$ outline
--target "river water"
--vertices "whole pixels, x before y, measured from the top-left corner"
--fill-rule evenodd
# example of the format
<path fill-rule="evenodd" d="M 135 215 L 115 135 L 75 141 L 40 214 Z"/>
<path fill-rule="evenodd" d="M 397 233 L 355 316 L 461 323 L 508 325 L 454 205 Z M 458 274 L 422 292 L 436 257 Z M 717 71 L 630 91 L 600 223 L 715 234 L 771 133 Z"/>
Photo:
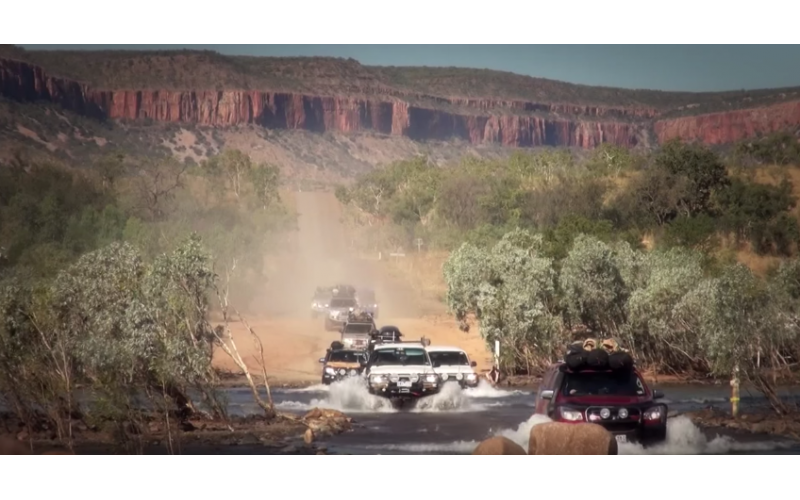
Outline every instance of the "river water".
<path fill-rule="evenodd" d="M 278 410 L 299 415 L 315 407 L 341 410 L 354 419 L 354 431 L 329 438 L 324 443 L 332 453 L 369 454 L 469 454 L 480 441 L 494 435 L 506 436 L 526 448 L 531 426 L 546 420 L 533 415 L 534 389 L 496 389 L 484 381 L 476 388 L 462 391 L 456 384 L 445 386 L 439 394 L 422 400 L 413 408 L 393 409 L 385 399 L 370 395 L 360 380 L 355 379 L 327 386 L 317 385 L 301 389 L 273 389 L 273 397 Z M 619 454 L 800 454 L 800 443 L 779 437 L 741 433 L 733 434 L 724 430 L 702 430 L 680 413 L 712 406 L 729 410 L 729 388 L 724 386 L 660 386 L 670 410 L 667 442 L 647 449 L 634 444 L 621 445 Z M 232 414 L 256 413 L 249 391 L 242 389 L 230 389 L 228 395 Z M 740 405 L 744 409 L 765 404 L 763 398 L 743 392 Z"/>

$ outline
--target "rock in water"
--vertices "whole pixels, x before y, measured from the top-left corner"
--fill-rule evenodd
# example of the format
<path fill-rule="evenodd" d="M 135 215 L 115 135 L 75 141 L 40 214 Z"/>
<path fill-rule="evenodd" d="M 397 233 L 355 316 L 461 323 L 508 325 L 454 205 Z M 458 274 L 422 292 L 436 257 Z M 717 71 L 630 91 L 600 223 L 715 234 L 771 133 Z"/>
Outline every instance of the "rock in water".
<path fill-rule="evenodd" d="M 474 450 L 472 454 L 475 455 L 526 455 L 525 450 L 520 446 L 509 439 L 504 437 L 497 436 L 485 440 L 478 445 Z"/>
<path fill-rule="evenodd" d="M 305 431 L 303 438 L 305 443 L 307 444 L 311 444 L 314 440 L 315 438 L 313 430 L 310 428 Z"/>
<path fill-rule="evenodd" d="M 600 425 L 592 423 L 580 423 L 576 424 L 557 422 L 549 422 L 536 425 L 531 429 L 528 453 L 530 455 L 618 455 L 618 445 L 613 435 Z"/>

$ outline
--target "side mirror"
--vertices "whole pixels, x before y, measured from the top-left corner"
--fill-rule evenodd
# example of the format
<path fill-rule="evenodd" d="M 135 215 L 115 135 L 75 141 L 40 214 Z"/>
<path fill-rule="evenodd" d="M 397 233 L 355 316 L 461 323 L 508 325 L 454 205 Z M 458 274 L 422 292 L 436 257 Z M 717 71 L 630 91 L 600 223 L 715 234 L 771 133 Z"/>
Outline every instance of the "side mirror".
<path fill-rule="evenodd" d="M 319 363 L 324 363 L 326 362 L 326 358 L 322 357 L 323 358 L 319 358 Z"/>
<path fill-rule="evenodd" d="M 470 363 L 470 367 L 474 368 L 477 367 L 477 362 L 475 361 L 471 361 Z"/>
<path fill-rule="evenodd" d="M 653 390 L 653 398 L 656 399 L 661 399 L 665 397 L 665 395 L 662 391 L 658 390 Z"/>
<path fill-rule="evenodd" d="M 540 397 L 543 399 L 547 400 L 551 400 L 552 399 L 554 395 L 554 391 L 550 390 L 545 390 L 540 393 Z"/>

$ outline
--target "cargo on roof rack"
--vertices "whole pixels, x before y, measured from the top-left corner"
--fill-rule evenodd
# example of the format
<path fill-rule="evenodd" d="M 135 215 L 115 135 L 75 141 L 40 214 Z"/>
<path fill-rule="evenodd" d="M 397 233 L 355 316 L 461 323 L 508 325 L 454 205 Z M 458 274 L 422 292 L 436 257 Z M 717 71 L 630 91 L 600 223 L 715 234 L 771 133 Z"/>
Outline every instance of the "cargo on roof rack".
<path fill-rule="evenodd" d="M 615 339 L 604 339 L 598 348 L 596 339 L 589 338 L 582 341 L 576 341 L 569 345 L 562 366 L 562 370 L 579 371 L 588 370 L 599 371 L 610 370 L 614 371 L 621 370 L 629 370 L 633 368 L 635 363 L 631 354 L 620 348 Z"/>

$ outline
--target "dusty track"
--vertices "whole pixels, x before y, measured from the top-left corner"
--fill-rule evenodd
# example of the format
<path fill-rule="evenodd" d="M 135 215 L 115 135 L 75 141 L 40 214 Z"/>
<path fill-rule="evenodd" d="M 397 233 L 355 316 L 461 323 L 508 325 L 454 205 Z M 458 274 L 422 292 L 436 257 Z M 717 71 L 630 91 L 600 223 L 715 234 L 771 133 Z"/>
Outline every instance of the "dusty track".
<path fill-rule="evenodd" d="M 299 230 L 294 236 L 264 292 L 249 305 L 252 312 L 246 319 L 262 341 L 269 375 L 281 381 L 314 381 L 320 378 L 319 358 L 338 334 L 324 331 L 323 319 L 310 319 L 310 302 L 315 286 L 337 283 L 350 283 L 356 286 L 371 287 L 376 290 L 381 310 L 377 323 L 381 325 L 392 324 L 398 326 L 410 340 L 424 335 L 437 344 L 456 345 L 466 349 L 482 368 L 486 368 L 489 360 L 483 343 L 476 333 L 465 334 L 457 329 L 455 322 L 441 317 L 421 317 L 423 307 L 418 294 L 405 283 L 389 277 L 376 262 L 358 259 L 348 250 L 344 229 L 340 221 L 340 205 L 332 194 L 321 192 L 297 192 L 296 196 Z M 233 329 L 238 348 L 248 365 L 254 369 L 258 367 L 253 342 L 241 324 L 234 324 Z M 236 367 L 224 353 L 218 352 L 215 358 L 215 365 L 236 372 Z M 440 306 L 439 314 L 444 316 L 444 309 Z M 429 312 L 429 305 L 423 309 Z"/>

